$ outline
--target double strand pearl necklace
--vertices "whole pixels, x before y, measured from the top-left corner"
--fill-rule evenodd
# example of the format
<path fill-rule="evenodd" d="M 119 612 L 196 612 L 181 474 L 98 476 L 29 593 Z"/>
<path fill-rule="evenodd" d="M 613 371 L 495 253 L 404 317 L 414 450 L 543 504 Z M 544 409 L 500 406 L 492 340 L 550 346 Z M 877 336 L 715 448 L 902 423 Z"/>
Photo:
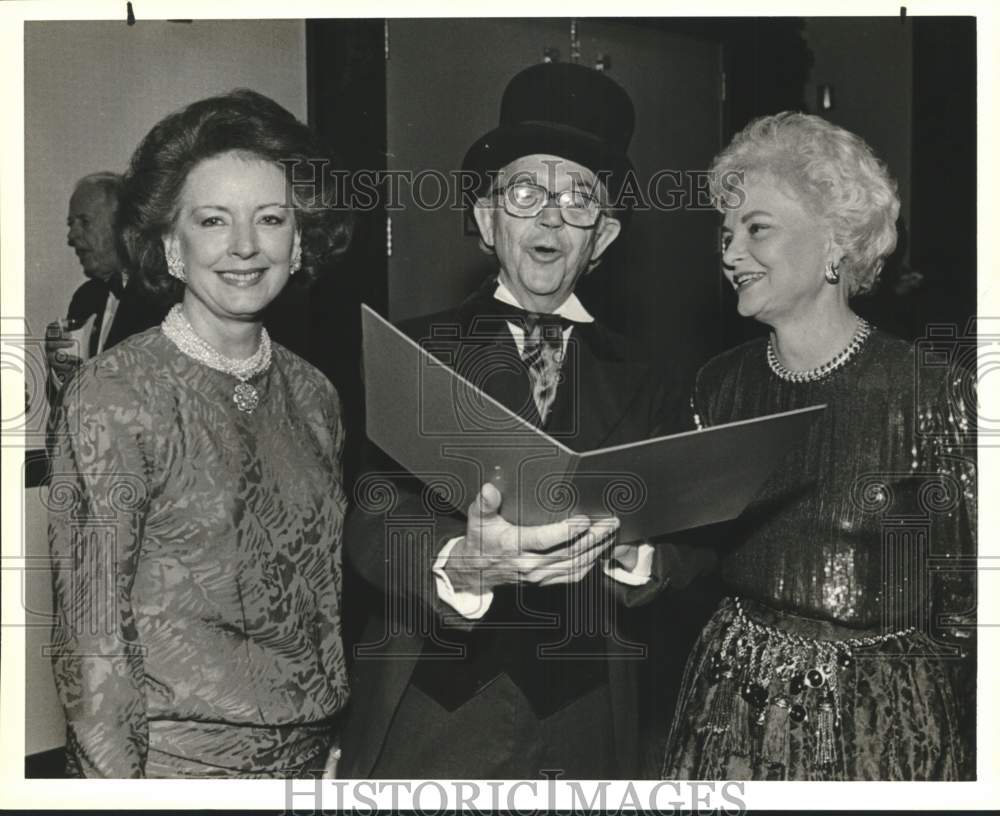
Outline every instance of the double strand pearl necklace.
<path fill-rule="evenodd" d="M 260 393 L 248 380 L 267 370 L 271 362 L 272 348 L 268 332 L 262 326 L 260 341 L 254 354 L 244 359 L 236 359 L 223 355 L 197 334 L 184 315 L 180 304 L 176 304 L 168 313 L 161 325 L 161 330 L 183 354 L 208 367 L 236 378 L 232 400 L 241 412 L 251 414 L 260 402 Z"/>
<path fill-rule="evenodd" d="M 872 327 L 864 318 L 857 317 L 857 327 L 848 345 L 832 359 L 817 367 L 805 370 L 794 371 L 787 368 L 778 360 L 774 347 L 774 337 L 773 332 L 768 341 L 766 357 L 769 367 L 776 376 L 783 380 L 794 383 L 801 383 L 814 382 L 822 379 L 847 364 L 860 350 L 871 333 Z"/>

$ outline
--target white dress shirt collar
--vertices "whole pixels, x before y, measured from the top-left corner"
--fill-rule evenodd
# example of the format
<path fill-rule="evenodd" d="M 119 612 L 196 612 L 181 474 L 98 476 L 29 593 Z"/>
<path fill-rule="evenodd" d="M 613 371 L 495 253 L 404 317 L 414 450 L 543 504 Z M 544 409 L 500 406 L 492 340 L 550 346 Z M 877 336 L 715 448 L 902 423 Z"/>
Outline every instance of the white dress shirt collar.
<path fill-rule="evenodd" d="M 595 319 L 586 309 L 574 293 L 569 296 L 553 313 L 575 323 L 592 323 Z M 498 281 L 494 296 L 496 300 L 523 310 L 528 311 L 502 282 Z"/>

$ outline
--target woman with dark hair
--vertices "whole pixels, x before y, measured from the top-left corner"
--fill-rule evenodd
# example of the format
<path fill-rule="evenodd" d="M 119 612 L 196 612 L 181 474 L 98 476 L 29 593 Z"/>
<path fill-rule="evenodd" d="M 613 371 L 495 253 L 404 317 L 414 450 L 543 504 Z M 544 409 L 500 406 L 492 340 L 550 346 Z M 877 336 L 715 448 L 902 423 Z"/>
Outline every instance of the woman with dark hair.
<path fill-rule="evenodd" d="M 297 162 L 321 159 L 324 153 L 308 129 L 275 102 L 252 91 L 242 90 L 194 103 L 158 122 L 136 150 L 125 178 L 120 213 L 123 240 L 140 283 L 177 301 L 161 325 L 130 338 L 84 365 L 62 394 L 50 497 L 50 543 L 55 570 L 54 672 L 66 715 L 68 768 L 72 775 L 112 777 L 281 777 L 324 768 L 332 747 L 331 719 L 345 704 L 348 693 L 340 631 L 342 491 L 340 461 L 343 438 L 337 394 L 318 370 L 269 339 L 261 314 L 289 282 L 313 275 L 346 247 L 350 226 L 345 214 L 324 205 L 322 184 L 301 185 Z"/>
<path fill-rule="evenodd" d="M 663 767 L 664 778 L 809 780 L 962 779 L 973 775 L 974 662 L 970 658 L 973 629 L 976 492 L 974 434 L 968 416 L 975 407 L 974 381 L 939 348 L 935 360 L 871 326 L 851 310 L 849 297 L 870 289 L 895 245 L 899 198 L 885 167 L 860 138 L 814 115 L 783 113 L 753 121 L 714 161 L 714 196 L 723 215 L 722 262 L 725 276 L 737 293 L 739 313 L 771 326 L 770 337 L 750 341 L 709 361 L 698 374 L 693 400 L 696 425 L 716 425 L 824 403 L 827 409 L 735 525 L 719 550 L 722 579 L 732 594 L 709 620 L 688 662 Z"/>

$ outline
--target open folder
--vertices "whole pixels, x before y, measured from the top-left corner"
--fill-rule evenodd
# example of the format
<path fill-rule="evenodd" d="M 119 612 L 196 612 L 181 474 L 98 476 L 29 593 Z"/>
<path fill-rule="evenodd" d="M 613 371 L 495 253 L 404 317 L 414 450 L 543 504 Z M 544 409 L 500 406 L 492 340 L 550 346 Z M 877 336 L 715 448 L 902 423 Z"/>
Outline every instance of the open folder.
<path fill-rule="evenodd" d="M 368 307 L 362 306 L 367 435 L 374 443 L 426 484 L 425 499 L 430 509 L 466 511 L 485 482 L 495 483 L 502 495 L 501 516 L 513 523 L 523 525 L 543 524 L 576 515 L 619 516 L 619 542 L 638 540 L 734 518 L 742 512 L 794 443 L 803 439 L 810 424 L 826 406 L 822 405 L 578 454 L 538 429 L 471 384 Z"/>

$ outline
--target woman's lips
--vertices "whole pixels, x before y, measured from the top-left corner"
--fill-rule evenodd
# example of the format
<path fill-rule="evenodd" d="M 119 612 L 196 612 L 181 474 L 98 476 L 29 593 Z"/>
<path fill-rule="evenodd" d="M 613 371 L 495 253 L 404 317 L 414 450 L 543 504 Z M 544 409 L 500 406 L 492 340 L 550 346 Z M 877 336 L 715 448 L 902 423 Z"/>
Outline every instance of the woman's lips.
<path fill-rule="evenodd" d="M 737 291 L 744 289 L 764 277 L 765 272 L 742 272 L 733 274 L 732 284 Z"/>
<path fill-rule="evenodd" d="M 228 284 L 240 287 L 246 287 L 254 285 L 262 279 L 266 271 L 265 267 L 246 270 L 228 270 L 218 271 L 217 274 Z"/>

